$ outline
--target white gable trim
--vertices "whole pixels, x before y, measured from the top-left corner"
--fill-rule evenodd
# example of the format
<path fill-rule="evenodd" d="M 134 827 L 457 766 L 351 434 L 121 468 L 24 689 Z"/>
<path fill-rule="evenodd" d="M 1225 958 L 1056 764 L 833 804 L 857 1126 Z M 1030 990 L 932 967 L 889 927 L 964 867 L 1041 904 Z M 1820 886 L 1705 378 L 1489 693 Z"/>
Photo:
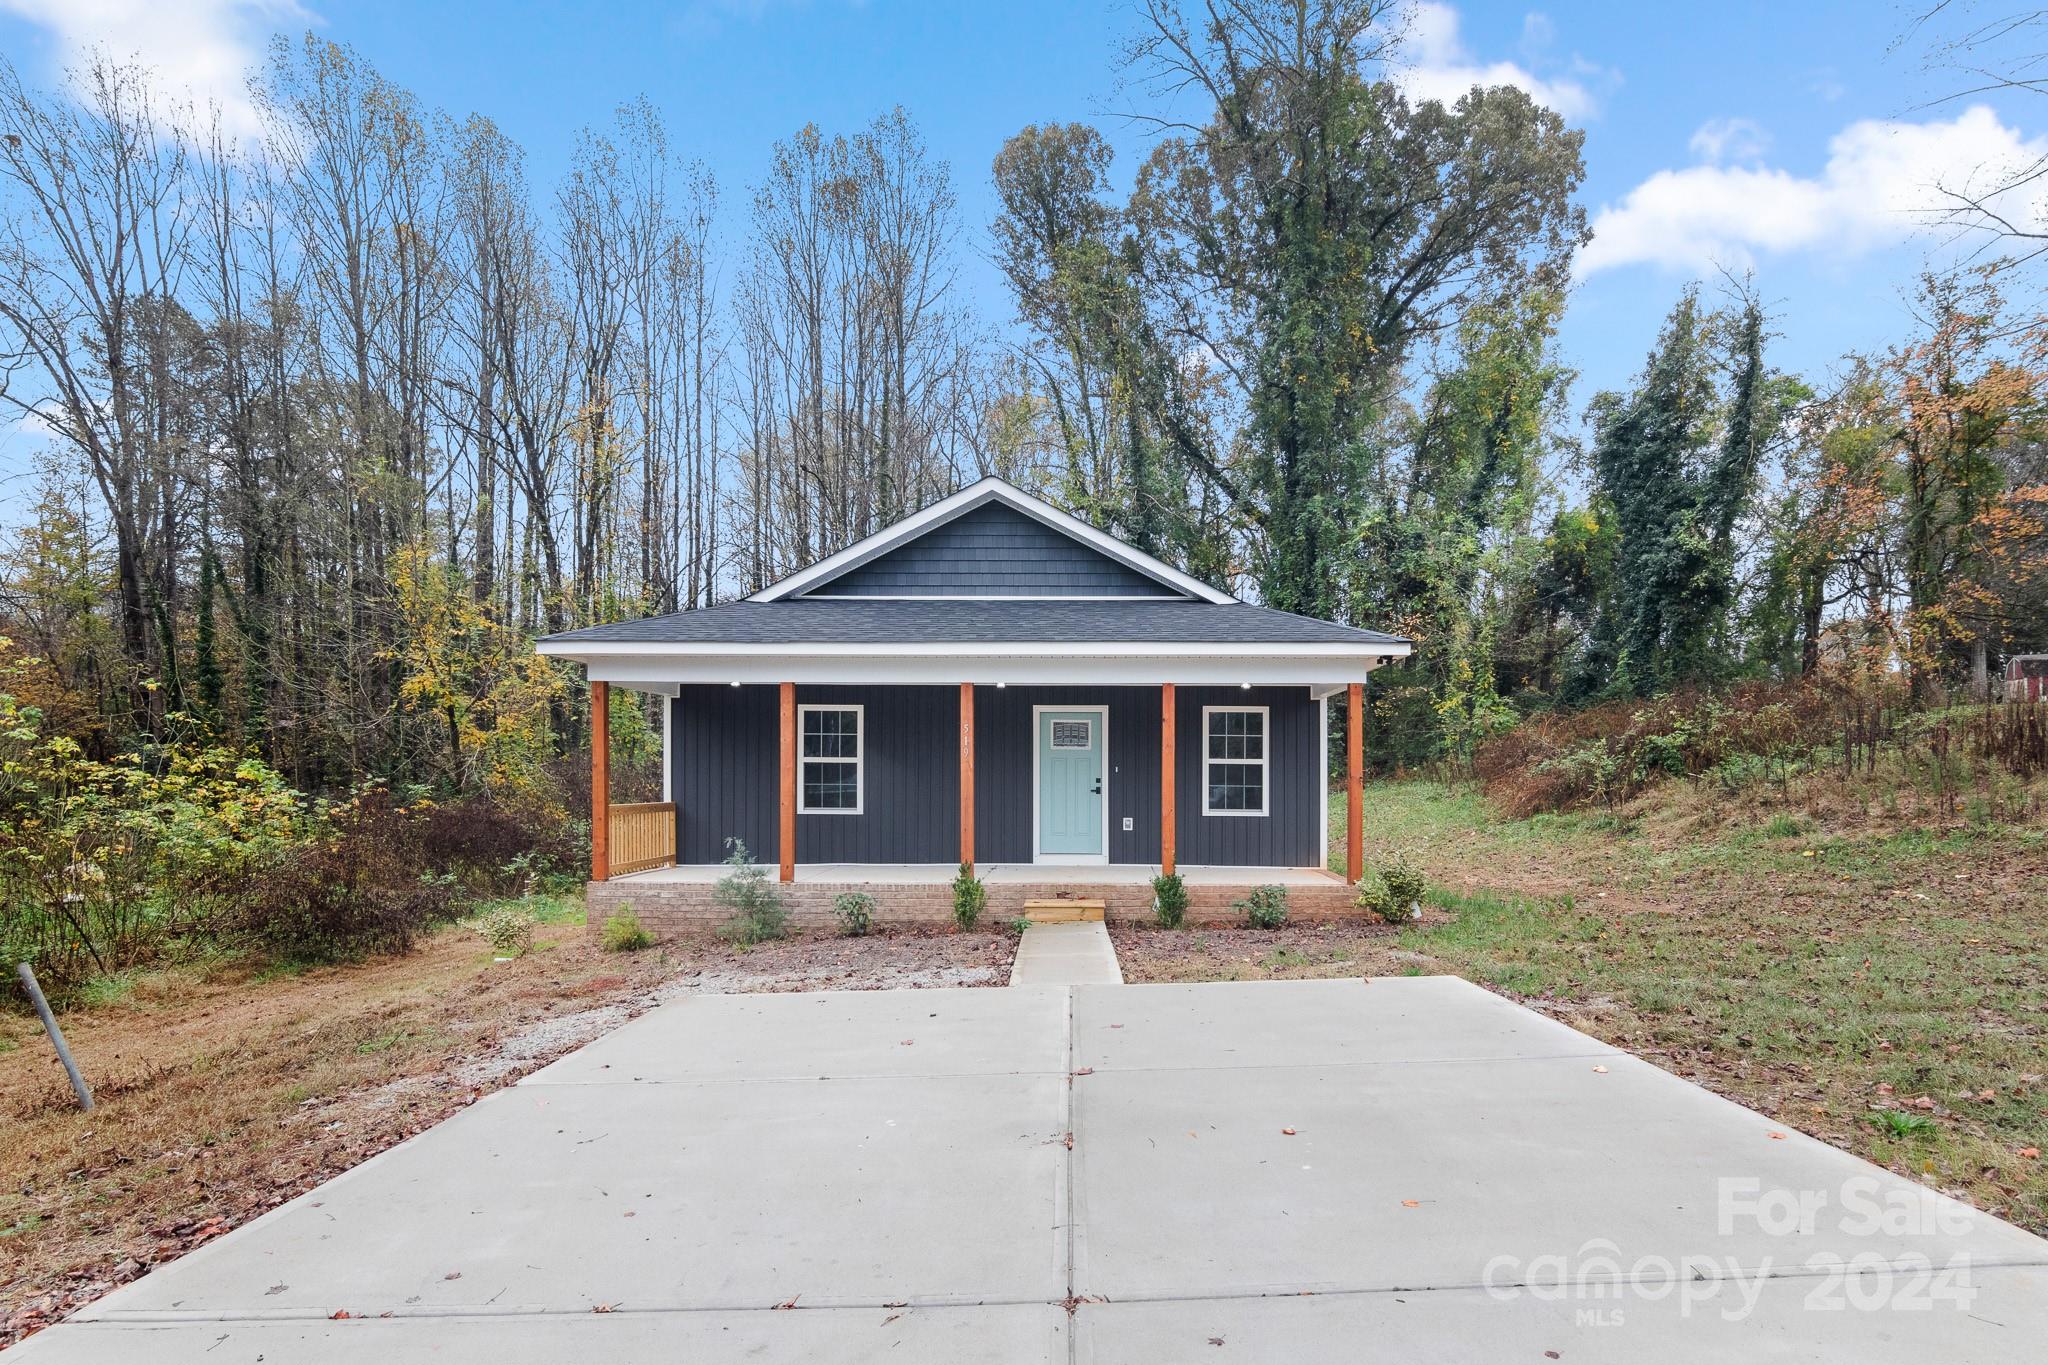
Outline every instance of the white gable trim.
<path fill-rule="evenodd" d="M 749 601 L 770 602 L 789 598 L 875 558 L 933 528 L 989 501 L 1000 501 L 1132 569 L 1198 599 L 1221 605 L 1237 600 L 992 475 L 750 596 Z"/>

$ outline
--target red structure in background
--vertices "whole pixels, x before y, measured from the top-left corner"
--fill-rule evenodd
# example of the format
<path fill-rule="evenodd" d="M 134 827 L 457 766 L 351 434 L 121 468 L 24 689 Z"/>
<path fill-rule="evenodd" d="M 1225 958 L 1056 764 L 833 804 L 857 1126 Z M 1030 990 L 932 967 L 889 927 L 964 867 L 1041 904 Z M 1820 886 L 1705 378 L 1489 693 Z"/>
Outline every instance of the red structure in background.
<path fill-rule="evenodd" d="M 2048 654 L 2016 655 L 2008 660 L 2005 671 L 2005 694 L 2008 700 L 2040 700 L 2048 696 Z"/>

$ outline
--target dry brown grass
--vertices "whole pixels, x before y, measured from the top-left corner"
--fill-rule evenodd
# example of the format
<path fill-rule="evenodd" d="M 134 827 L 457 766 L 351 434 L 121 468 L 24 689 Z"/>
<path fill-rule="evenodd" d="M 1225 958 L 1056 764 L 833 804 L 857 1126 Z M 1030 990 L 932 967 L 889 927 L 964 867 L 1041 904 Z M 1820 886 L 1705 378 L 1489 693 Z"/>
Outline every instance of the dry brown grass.
<path fill-rule="evenodd" d="M 577 923 L 538 926 L 532 954 L 498 963 L 474 935 L 459 928 L 436 934 L 407 956 L 265 978 L 243 963 L 178 968 L 134 977 L 125 998 L 65 1015 L 62 1025 L 101 1102 L 91 1114 L 78 1113 L 33 1016 L 0 1013 L 0 1347 L 413 1134 L 648 1006 L 659 987 L 700 973 L 719 989 L 792 989 L 918 983 L 921 974 L 974 972 L 1007 963 L 1013 941 L 997 934 L 793 940 L 739 952 L 715 943 L 672 945 L 629 956 L 601 953 Z"/>

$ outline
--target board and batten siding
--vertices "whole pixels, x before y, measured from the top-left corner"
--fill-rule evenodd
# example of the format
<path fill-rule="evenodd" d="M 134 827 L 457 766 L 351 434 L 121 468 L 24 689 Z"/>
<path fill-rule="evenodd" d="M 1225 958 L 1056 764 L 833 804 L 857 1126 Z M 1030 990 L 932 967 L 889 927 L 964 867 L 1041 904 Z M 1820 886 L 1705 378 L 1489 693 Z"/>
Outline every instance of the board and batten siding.
<path fill-rule="evenodd" d="M 1301 688 L 1179 688 L 1176 694 L 1177 859 L 1185 865 L 1318 867 L 1323 855 L 1319 704 Z M 861 815 L 799 814 L 797 862 L 950 863 L 958 859 L 958 689 L 944 686 L 798 686 L 798 704 L 858 703 L 864 707 L 865 791 Z M 1032 862 L 1034 707 L 1108 706 L 1109 859 L 1112 863 L 1157 864 L 1160 856 L 1159 691 L 1153 687 L 983 687 L 975 688 L 977 863 Z M 727 836 L 741 836 L 760 863 L 778 861 L 779 699 L 774 685 L 685 685 L 671 704 L 671 788 L 677 808 L 677 862 L 700 865 L 723 860 Z M 1269 815 L 1202 816 L 1204 706 L 1270 707 Z"/>

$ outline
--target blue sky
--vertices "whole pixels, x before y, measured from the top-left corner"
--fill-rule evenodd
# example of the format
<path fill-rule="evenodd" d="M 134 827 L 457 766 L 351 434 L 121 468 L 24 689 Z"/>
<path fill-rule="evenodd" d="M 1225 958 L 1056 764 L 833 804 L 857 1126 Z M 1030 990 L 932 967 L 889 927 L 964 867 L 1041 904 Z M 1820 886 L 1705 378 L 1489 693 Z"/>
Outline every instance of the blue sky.
<path fill-rule="evenodd" d="M 1567 360 L 1583 373 L 1574 400 L 1624 382 L 1639 365 L 1662 316 L 1685 281 L 1750 268 L 1778 317 L 1777 364 L 1819 375 L 1847 350 L 1882 346 L 1909 325 L 1904 297 L 1929 255 L 1953 249 L 1915 226 L 1939 179 L 1965 177 L 1982 161 L 2021 155 L 2048 131 L 2048 105 L 1926 106 L 1931 84 L 1913 53 L 1887 52 L 1911 11 L 1888 4 L 1494 4 L 1475 1 L 1413 11 L 1405 79 L 1420 93 L 1452 93 L 1480 77 L 1525 85 L 1587 130 L 1585 203 L 1600 232 L 1582 261 L 1562 340 Z M 642 92 L 660 108 L 679 147 L 712 167 L 723 188 L 728 261 L 745 229 L 745 197 L 773 142 L 812 120 L 828 131 L 848 130 L 900 102 L 953 170 L 965 224 L 962 285 L 987 321 L 1007 324 L 1010 306 L 984 256 L 989 162 L 1005 137 L 1031 121 L 1094 119 L 1117 141 L 1125 171 L 1143 155 L 1147 134 L 1123 119 L 1115 50 L 1134 22 L 1129 7 L 1045 0 L 1016 4 L 944 4 L 906 0 L 619 0 L 604 4 L 457 4 L 418 0 L 72 0 L 0 0 L 0 49 L 32 74 L 53 77 L 68 50 L 96 39 L 138 49 L 170 78 L 236 99 L 236 75 L 274 31 L 314 30 L 355 46 L 393 78 L 453 115 L 485 111 L 528 149 L 534 183 L 546 186 L 561 169 L 577 130 Z"/>

